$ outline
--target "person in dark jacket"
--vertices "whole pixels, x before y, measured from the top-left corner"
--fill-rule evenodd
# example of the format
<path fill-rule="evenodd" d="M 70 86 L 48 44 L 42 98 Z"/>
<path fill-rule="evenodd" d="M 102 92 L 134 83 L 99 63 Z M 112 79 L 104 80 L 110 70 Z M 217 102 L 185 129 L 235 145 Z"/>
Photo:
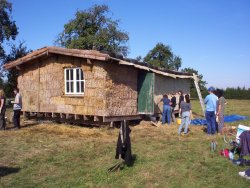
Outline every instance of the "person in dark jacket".
<path fill-rule="evenodd" d="M 179 103 L 179 108 L 180 110 L 180 105 L 183 100 L 184 102 L 184 96 L 182 91 L 181 90 L 177 93 L 179 94 L 179 98 L 178 105 Z"/>
<path fill-rule="evenodd" d="M 167 94 L 164 94 L 162 99 L 161 99 L 157 105 L 161 102 L 163 102 L 163 106 L 162 117 L 162 125 L 164 125 L 167 121 L 168 125 L 170 125 L 171 119 L 171 106 L 170 108 L 171 103 L 170 99 L 169 99 Z"/>
<path fill-rule="evenodd" d="M 119 129 L 119 134 L 117 142 L 116 153 L 115 158 L 118 159 L 122 159 L 124 160 L 126 165 L 129 166 L 133 165 L 132 164 L 132 158 L 131 147 L 130 134 L 131 130 L 128 125 L 127 126 L 125 119 L 121 124 L 120 131 Z"/>
<path fill-rule="evenodd" d="M 176 106 L 176 98 L 175 93 L 172 94 L 171 103 L 171 112 L 172 122 L 175 122 L 175 115 L 174 111 Z"/>

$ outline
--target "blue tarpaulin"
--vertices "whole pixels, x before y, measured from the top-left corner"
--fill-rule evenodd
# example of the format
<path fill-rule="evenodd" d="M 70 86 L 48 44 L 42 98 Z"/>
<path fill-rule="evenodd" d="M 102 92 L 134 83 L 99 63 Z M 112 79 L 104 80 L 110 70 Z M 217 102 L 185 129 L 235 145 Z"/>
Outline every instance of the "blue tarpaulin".
<path fill-rule="evenodd" d="M 243 116 L 235 114 L 230 115 L 224 116 L 224 122 L 233 122 L 237 121 L 249 119 L 248 118 L 247 116 Z M 191 124 L 194 125 L 205 125 L 207 124 L 206 119 L 193 119 L 192 121 L 191 119 Z"/>

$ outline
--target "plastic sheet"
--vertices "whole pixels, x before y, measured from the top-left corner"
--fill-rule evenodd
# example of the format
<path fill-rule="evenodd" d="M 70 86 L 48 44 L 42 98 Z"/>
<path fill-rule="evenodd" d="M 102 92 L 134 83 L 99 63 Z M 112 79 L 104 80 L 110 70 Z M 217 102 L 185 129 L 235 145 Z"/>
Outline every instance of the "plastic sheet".
<path fill-rule="evenodd" d="M 230 123 L 231 122 L 239 121 L 248 119 L 248 117 L 247 116 L 243 116 L 235 114 L 231 114 L 233 115 L 224 116 L 224 122 Z M 191 122 L 192 125 L 205 125 L 207 124 L 206 119 L 193 119 Z"/>

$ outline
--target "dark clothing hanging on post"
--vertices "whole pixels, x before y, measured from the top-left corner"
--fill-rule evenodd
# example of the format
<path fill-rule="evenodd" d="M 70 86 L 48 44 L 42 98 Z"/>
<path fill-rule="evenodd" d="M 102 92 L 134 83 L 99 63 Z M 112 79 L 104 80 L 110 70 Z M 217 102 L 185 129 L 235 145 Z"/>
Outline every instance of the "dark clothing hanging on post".
<path fill-rule="evenodd" d="M 132 160 L 131 147 L 130 134 L 131 130 L 127 124 L 126 126 L 126 121 L 122 122 L 121 121 L 121 126 L 119 132 L 118 140 L 117 141 L 116 154 L 115 158 L 118 159 L 119 159 L 119 155 L 124 161 L 125 159 L 125 164 L 129 165 L 128 166 L 132 165 Z"/>

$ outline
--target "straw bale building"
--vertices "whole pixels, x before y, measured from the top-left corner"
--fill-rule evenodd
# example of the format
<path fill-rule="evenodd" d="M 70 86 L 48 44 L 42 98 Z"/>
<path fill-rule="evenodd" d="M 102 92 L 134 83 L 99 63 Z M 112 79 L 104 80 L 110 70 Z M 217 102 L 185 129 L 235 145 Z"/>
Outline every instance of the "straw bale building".
<path fill-rule="evenodd" d="M 44 47 L 5 65 L 5 69 L 15 68 L 19 70 L 18 82 L 18 86 L 23 97 L 23 113 L 27 116 L 36 114 L 46 117 L 53 118 L 72 119 L 82 121 L 90 121 L 107 122 L 136 119 L 140 119 L 142 114 L 156 114 L 160 112 L 158 106 L 155 104 L 159 101 L 163 94 L 181 90 L 185 93 L 189 93 L 190 82 L 193 74 L 162 70 L 149 66 L 144 63 L 132 62 L 116 58 L 108 54 L 92 50 L 86 50 L 68 49 L 56 47 Z"/>

